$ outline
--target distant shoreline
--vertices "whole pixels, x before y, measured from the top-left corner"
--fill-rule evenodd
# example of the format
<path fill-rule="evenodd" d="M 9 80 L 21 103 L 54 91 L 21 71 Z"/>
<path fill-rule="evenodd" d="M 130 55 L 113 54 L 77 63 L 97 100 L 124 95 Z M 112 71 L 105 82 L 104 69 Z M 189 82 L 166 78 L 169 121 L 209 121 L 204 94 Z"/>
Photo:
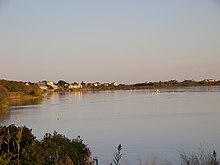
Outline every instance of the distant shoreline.
<path fill-rule="evenodd" d="M 43 81 L 36 83 L 43 91 L 48 92 L 65 91 L 63 92 L 80 91 L 91 91 L 112 90 L 126 90 L 147 89 L 153 89 L 172 88 L 183 87 L 204 86 L 220 86 L 220 81 L 219 81 L 212 79 L 204 79 L 203 81 L 185 80 L 181 82 L 179 82 L 176 80 L 165 81 L 153 82 L 149 82 L 130 84 L 119 84 L 115 82 L 109 83 L 99 83 L 101 82 L 87 83 L 82 82 L 80 83 L 75 82 L 73 83 L 69 83 L 63 80 L 60 80 L 56 83 L 49 81 Z"/>
<path fill-rule="evenodd" d="M 30 82 L 23 82 L 3 80 L 0 80 L 0 109 L 8 109 L 9 105 L 9 101 L 15 99 L 29 99 L 31 100 L 42 97 L 47 93 L 54 92 L 68 92 L 99 91 L 103 91 L 126 90 L 133 90 L 154 89 L 158 91 L 161 89 L 174 89 L 186 87 L 212 86 L 220 86 L 220 81 L 212 79 L 205 79 L 201 81 L 187 80 L 180 82 L 176 80 L 165 81 L 153 82 L 149 82 L 130 84 L 129 85 L 125 84 L 119 84 L 115 82 L 109 83 L 99 83 L 101 82 L 87 83 L 82 82 L 80 83 L 70 83 L 60 80 L 56 83 L 49 81 L 40 81 L 36 83 Z"/>

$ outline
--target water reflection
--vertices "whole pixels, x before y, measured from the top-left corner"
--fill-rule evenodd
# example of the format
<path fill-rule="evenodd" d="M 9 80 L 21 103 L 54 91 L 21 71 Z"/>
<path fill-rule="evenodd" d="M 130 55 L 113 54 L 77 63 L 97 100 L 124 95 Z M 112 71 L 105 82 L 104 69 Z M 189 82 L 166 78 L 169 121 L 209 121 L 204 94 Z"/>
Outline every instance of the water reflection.
<path fill-rule="evenodd" d="M 4 109 L 0 109 L 0 121 L 6 120 L 9 119 L 10 115 L 10 110 L 6 108 Z"/>
<path fill-rule="evenodd" d="M 44 103 L 43 102 L 43 98 L 33 98 L 35 99 L 31 98 L 29 99 L 13 99 L 9 101 L 9 104 L 11 107 L 16 106 L 21 106 L 32 105 L 36 105 Z"/>
<path fill-rule="evenodd" d="M 10 119 L 11 111 L 12 110 L 16 110 L 29 109 L 38 108 L 33 106 L 34 105 L 38 105 L 43 103 L 43 98 L 32 98 L 30 99 L 13 99 L 9 101 L 10 108 L 0 109 L 0 122 L 3 121 L 8 120 Z M 31 104 L 31 108 L 30 106 Z"/>
<path fill-rule="evenodd" d="M 177 150 L 192 151 L 196 151 L 201 142 L 208 149 L 214 149 L 220 154 L 220 131 L 217 130 L 220 123 L 220 87 L 186 87 L 188 88 L 160 89 L 160 94 L 155 94 L 155 90 L 108 91 L 95 91 L 67 93 L 54 93 L 48 94 L 40 105 L 33 105 L 13 107 L 9 112 L 2 112 L 0 120 L 3 124 L 9 124 L 13 123 L 20 126 L 25 125 L 33 129 L 34 134 L 41 139 L 46 132 L 52 132 L 55 130 L 71 138 L 74 138 L 79 135 L 83 138 L 88 145 L 92 148 L 93 154 L 99 158 L 102 165 L 104 161 L 111 160 L 116 147 L 120 142 L 124 146 L 123 151 L 125 153 L 124 158 L 128 160 L 131 164 L 139 164 L 136 160 L 141 157 L 144 159 L 155 153 L 160 157 L 173 160 L 173 157 L 178 158 Z"/>

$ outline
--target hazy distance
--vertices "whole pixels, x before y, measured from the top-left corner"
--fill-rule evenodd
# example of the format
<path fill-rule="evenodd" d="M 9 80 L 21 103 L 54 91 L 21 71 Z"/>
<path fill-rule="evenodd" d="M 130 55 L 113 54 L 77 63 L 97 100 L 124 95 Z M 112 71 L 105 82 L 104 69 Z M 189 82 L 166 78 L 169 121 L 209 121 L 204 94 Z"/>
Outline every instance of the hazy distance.
<path fill-rule="evenodd" d="M 172 0 L 166 1 L 162 0 L 150 1 L 140 0 L 135 1 L 129 0 L 117 0 L 105 1 L 97 0 L 91 1 L 87 0 L 83 1 L 64 1 L 52 0 L 46 1 L 42 0 L 34 1 L 22 0 L 18 1 L 8 0 L 0 0 L 0 79 L 7 79 L 27 81 L 49 80 L 57 82 L 60 78 L 70 82 L 77 81 L 92 82 L 94 81 L 127 83 L 176 79 L 178 80 L 191 79 L 199 80 L 209 78 L 220 79 L 220 3 L 216 0 L 186 0 L 182 1 Z"/>

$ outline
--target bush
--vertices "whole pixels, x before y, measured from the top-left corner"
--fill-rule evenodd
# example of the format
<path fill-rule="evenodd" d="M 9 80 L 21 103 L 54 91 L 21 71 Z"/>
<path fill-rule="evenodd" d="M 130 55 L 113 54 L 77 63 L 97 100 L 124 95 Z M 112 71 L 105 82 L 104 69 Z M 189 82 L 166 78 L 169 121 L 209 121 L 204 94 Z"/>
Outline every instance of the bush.
<path fill-rule="evenodd" d="M 90 164 L 90 156 L 91 154 L 88 148 L 78 136 L 76 139 L 71 140 L 62 135 L 55 132 L 53 134 L 45 134 L 43 140 L 39 141 L 35 137 L 31 132 L 32 130 L 25 127 L 16 127 L 15 125 L 11 125 L 7 127 L 0 127 L 0 164 L 17 164 L 28 165 L 43 164 L 47 165 L 58 164 L 72 164 L 85 165 Z"/>
<path fill-rule="evenodd" d="M 56 132 L 54 132 L 52 136 L 52 134 L 46 134 L 40 144 L 43 149 L 44 147 L 44 152 L 43 154 L 45 157 L 46 164 L 61 164 L 66 162 L 67 160 L 72 162 L 74 164 L 84 164 L 82 165 L 89 163 L 90 151 L 80 138 L 81 137 L 77 137 L 76 139 L 71 140 L 67 138 L 63 135 L 59 134 Z"/>

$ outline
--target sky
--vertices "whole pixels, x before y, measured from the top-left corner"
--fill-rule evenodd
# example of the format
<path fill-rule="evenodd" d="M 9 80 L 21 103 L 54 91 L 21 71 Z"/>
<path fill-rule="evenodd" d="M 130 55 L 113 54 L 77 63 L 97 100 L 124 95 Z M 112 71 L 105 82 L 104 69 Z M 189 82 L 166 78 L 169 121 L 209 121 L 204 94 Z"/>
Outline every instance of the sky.
<path fill-rule="evenodd" d="M 208 78 L 220 79 L 220 0 L 110 0 L 85 0 L 81 1 L 71 0 L 66 0 L 62 1 L 58 0 L 0 0 L 0 79 L 28 81 L 50 80 L 56 82 L 61 79 L 70 82 L 92 82 L 96 81 L 103 82 L 133 83 L 138 82 L 168 80 L 175 79 L 180 81 L 187 79 L 201 80 Z"/>

